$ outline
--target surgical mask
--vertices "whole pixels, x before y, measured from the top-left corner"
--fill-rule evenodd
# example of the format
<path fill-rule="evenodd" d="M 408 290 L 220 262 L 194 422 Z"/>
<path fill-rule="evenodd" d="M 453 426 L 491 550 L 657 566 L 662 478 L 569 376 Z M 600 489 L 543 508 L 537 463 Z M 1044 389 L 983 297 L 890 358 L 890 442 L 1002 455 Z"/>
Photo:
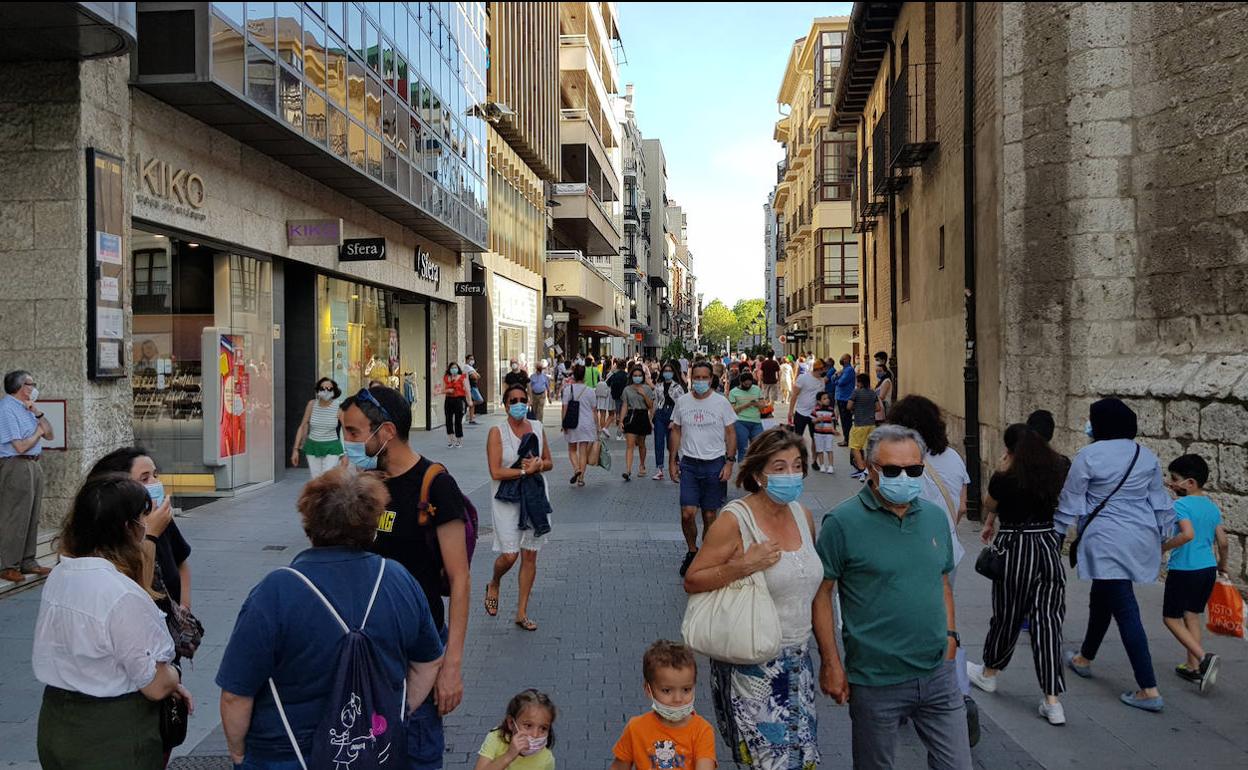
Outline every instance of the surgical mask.
<path fill-rule="evenodd" d="M 528 749 L 520 752 L 521 756 L 531 756 L 540 752 L 546 747 L 547 741 L 547 736 L 534 737 L 532 736 L 527 736 L 529 741 Z"/>
<path fill-rule="evenodd" d="M 323 401 L 331 401 L 333 398 L 333 390 L 319 390 L 317 393 L 319 399 Z"/>
<path fill-rule="evenodd" d="M 363 442 L 342 441 L 344 452 L 349 462 L 364 471 L 376 470 L 378 463 L 378 459 L 381 452 L 386 447 L 384 443 L 376 455 L 368 455 L 366 448 L 367 440 L 372 438 L 380 428 L 380 426 Z"/>
<path fill-rule="evenodd" d="M 766 491 L 768 496 L 777 503 L 788 504 L 799 499 L 803 491 L 804 479 L 802 473 L 792 474 L 767 474 Z"/>
<path fill-rule="evenodd" d="M 450 370 L 451 375 L 457 375 L 460 373 L 460 369 L 457 367 L 451 367 Z"/>
<path fill-rule="evenodd" d="M 37 387 L 32 387 L 31 391 L 30 400 L 33 402 L 37 402 L 39 398 L 39 391 Z"/>
<path fill-rule="evenodd" d="M 524 419 L 528 413 L 528 405 L 524 402 L 512 404 L 508 407 L 508 412 L 511 417 L 517 420 Z"/>
<path fill-rule="evenodd" d="M 1089 438 L 1093 437 L 1093 429 L 1090 420 L 1085 422 L 1084 431 Z"/>
<path fill-rule="evenodd" d="M 665 720 L 672 722 L 680 722 L 690 717 L 694 709 L 694 703 L 691 701 L 683 706 L 668 706 L 659 702 L 655 699 L 652 703 L 652 708 L 655 713 Z"/>
<path fill-rule="evenodd" d="M 519 368 L 519 364 L 514 362 L 510 364 L 510 369 L 513 371 L 517 371 Z"/>
<path fill-rule="evenodd" d="M 893 478 L 889 478 L 880 473 L 878 489 L 882 497 L 889 502 L 898 505 L 907 504 L 918 498 L 922 490 L 922 477 L 913 478 L 903 473 Z"/>
<path fill-rule="evenodd" d="M 693 391 L 699 395 L 707 393 L 710 389 L 710 382 L 705 380 L 701 381 L 693 381 L 692 384 Z"/>
<path fill-rule="evenodd" d="M 157 480 L 145 486 L 152 501 L 152 509 L 154 510 L 160 507 L 164 501 L 166 493 L 162 482 Z"/>
<path fill-rule="evenodd" d="M 633 376 L 631 381 L 635 384 L 641 384 L 644 380 L 643 376 Z"/>
<path fill-rule="evenodd" d="M 668 371 L 662 372 L 663 380 L 670 381 L 674 379 L 674 372 Z"/>

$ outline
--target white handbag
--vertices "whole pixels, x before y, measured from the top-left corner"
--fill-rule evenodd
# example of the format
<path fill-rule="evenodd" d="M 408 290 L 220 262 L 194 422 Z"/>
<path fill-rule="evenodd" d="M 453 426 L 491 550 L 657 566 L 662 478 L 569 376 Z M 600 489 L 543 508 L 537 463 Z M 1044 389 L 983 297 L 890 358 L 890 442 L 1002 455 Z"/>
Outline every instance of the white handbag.
<path fill-rule="evenodd" d="M 693 650 L 715 660 L 735 664 L 757 664 L 773 660 L 781 649 L 781 630 L 777 611 L 766 584 L 765 576 L 761 570 L 718 589 L 690 595 L 682 624 L 682 640 Z M 722 510 L 736 515 L 742 533 L 743 547 L 746 551 L 753 542 L 764 542 L 766 538 L 759 529 L 749 508 L 740 501 L 732 501 Z"/>

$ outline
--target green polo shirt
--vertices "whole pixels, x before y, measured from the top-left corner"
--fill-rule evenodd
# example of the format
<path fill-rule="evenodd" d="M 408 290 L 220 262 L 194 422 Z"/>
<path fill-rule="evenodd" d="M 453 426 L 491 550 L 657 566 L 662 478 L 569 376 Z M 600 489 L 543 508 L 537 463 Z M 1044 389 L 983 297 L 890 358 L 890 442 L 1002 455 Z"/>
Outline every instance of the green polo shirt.
<path fill-rule="evenodd" d="M 887 686 L 925 677 L 935 671 L 944 660 L 948 641 L 942 576 L 955 568 L 946 514 L 938 507 L 921 499 L 914 501 L 903 518 L 884 508 L 870 487 L 864 486 L 858 495 L 843 502 L 824 517 L 816 546 L 824 566 L 825 579 L 837 581 L 841 605 L 846 671 L 851 685 Z"/>

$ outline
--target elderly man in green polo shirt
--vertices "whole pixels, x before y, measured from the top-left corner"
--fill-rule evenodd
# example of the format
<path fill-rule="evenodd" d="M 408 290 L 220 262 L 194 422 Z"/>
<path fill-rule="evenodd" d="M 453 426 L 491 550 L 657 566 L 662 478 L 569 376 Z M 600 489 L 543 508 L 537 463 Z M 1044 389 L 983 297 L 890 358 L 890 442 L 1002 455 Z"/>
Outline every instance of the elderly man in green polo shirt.
<path fill-rule="evenodd" d="M 953 666 L 959 640 L 949 574 L 954 568 L 952 542 L 943 510 L 920 499 L 925 449 L 918 432 L 896 425 L 882 425 L 873 432 L 865 448 L 870 480 L 858 495 L 840 504 L 824 517 L 817 544 L 826 581 L 838 588 L 843 622 L 844 665 L 835 649 L 820 651 L 824 658 L 820 676 L 822 690 L 850 708 L 855 770 L 882 770 L 893 767 L 897 732 L 907 718 L 928 750 L 929 767 L 941 770 L 971 770 L 965 705 Z"/>

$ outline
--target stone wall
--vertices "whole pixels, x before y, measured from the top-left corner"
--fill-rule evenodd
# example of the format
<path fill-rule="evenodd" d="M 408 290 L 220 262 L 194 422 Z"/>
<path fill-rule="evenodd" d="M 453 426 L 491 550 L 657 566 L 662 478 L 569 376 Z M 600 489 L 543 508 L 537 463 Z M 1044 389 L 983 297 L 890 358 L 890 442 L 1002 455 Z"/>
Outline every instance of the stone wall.
<path fill-rule="evenodd" d="M 1182 452 L 1199 452 L 1214 470 L 1209 489 L 1233 534 L 1231 570 L 1247 580 L 1248 499 L 1248 163 L 1248 5 L 1226 3 L 1077 4 L 1029 3 L 1003 5 L 1003 249 L 1005 348 L 1003 375 L 1006 415 L 1024 415 L 1033 408 L 1051 408 L 1059 420 L 1058 444 L 1069 453 L 1082 445 L 1088 403 L 1103 396 L 1123 396 L 1140 416 L 1141 434 L 1165 464 Z"/>

